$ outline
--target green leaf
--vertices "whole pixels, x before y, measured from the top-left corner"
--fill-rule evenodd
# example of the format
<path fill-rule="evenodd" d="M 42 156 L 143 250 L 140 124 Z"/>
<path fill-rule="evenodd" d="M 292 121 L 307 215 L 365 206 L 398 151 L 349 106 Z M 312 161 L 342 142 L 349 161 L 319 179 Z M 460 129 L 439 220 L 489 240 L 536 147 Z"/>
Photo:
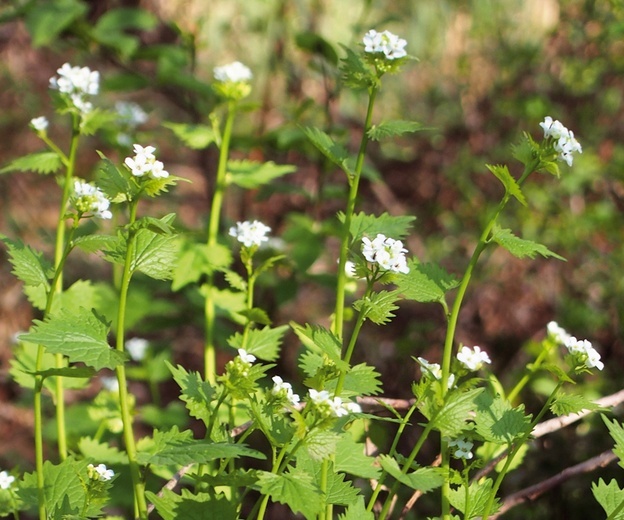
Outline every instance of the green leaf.
<path fill-rule="evenodd" d="M 182 248 L 182 251 L 176 263 L 173 274 L 172 290 L 176 291 L 188 284 L 193 283 L 198 281 L 202 275 L 209 275 L 217 271 L 227 269 L 231 264 L 233 259 L 231 249 L 218 243 L 210 247 L 205 244 L 191 243 L 186 242 Z"/>
<path fill-rule="evenodd" d="M 318 34 L 313 32 L 300 32 L 295 37 L 295 43 L 299 48 L 312 54 L 318 55 L 326 60 L 330 63 L 335 66 L 338 64 L 338 56 L 336 51 L 329 41 Z"/>
<path fill-rule="evenodd" d="M 0 174 L 16 171 L 33 171 L 40 174 L 48 174 L 57 172 L 63 165 L 63 163 L 59 155 L 54 152 L 39 152 L 17 158 L 1 169 L 0 170 Z"/>
<path fill-rule="evenodd" d="M 45 2 L 39 2 L 33 3 L 32 7 L 27 12 L 25 20 L 25 24 L 31 36 L 33 46 L 37 47 L 50 45 L 56 38 L 76 20 L 86 14 L 88 8 L 86 4 L 78 0 L 52 0 Z"/>
<path fill-rule="evenodd" d="M 265 162 L 260 162 L 245 160 L 240 160 L 236 161 L 228 161 L 227 168 L 227 178 L 229 183 L 234 184 L 246 189 L 255 189 L 270 182 L 274 179 L 295 171 L 297 167 L 290 165 L 278 165 L 271 161 Z"/>
<path fill-rule="evenodd" d="M 214 460 L 221 459 L 238 458 L 242 456 L 260 459 L 266 458 L 263 454 L 244 445 L 223 442 L 215 443 L 206 439 L 195 440 L 190 430 L 180 432 L 176 426 L 167 432 L 155 431 L 152 439 L 141 439 L 137 445 L 137 461 L 143 465 L 174 465 L 178 466 L 195 463 L 204 464 Z"/>
<path fill-rule="evenodd" d="M 371 126 L 368 131 L 367 134 L 370 139 L 374 141 L 379 141 L 386 138 L 400 136 L 406 133 L 411 133 L 425 129 L 420 123 L 412 121 L 402 120 L 397 120 L 393 121 L 381 122 L 380 124 Z"/>
<path fill-rule="evenodd" d="M 603 414 L 602 418 L 609 430 L 611 436 L 614 440 L 615 444 L 613 452 L 619 459 L 619 465 L 624 468 L 624 427 L 614 419 L 611 423 Z"/>
<path fill-rule="evenodd" d="M 217 137 L 212 126 L 207 125 L 164 122 L 163 126 L 173 131 L 176 137 L 182 141 L 187 147 L 198 150 L 206 148 L 212 143 L 216 141 Z"/>
<path fill-rule="evenodd" d="M 251 309 L 245 309 L 239 312 L 241 316 L 245 317 L 247 322 L 257 324 L 269 326 L 272 323 L 266 311 L 263 309 L 255 307 Z"/>
<path fill-rule="evenodd" d="M 433 427 L 441 432 L 442 436 L 449 438 L 455 438 L 461 434 L 471 416 L 471 412 L 474 412 L 477 406 L 475 402 L 476 398 L 482 393 L 483 387 L 466 391 L 458 390 L 450 391 L 447 395 L 445 403 L 440 407 L 434 398 L 426 400 L 420 408 L 422 413 L 433 423 Z"/>
<path fill-rule="evenodd" d="M 337 143 L 327 134 L 318 128 L 312 127 L 307 127 L 303 129 L 305 134 L 318 150 L 331 161 L 338 166 L 350 177 L 354 175 L 348 166 L 349 154 L 347 150 L 341 145 Z"/>
<path fill-rule="evenodd" d="M 386 212 L 378 216 L 365 214 L 364 211 L 353 215 L 350 227 L 350 232 L 353 242 L 359 241 L 365 236 L 370 238 L 374 238 L 380 233 L 397 240 L 403 239 L 408 235 L 416 217 L 412 216 L 391 216 Z M 343 224 L 345 218 L 344 213 L 338 212 L 338 220 Z"/>
<path fill-rule="evenodd" d="M 131 178 L 131 173 L 125 168 L 119 168 L 107 158 L 99 151 L 97 152 L 101 159 L 97 169 L 96 180 L 96 184 L 112 202 L 117 203 L 135 199 L 139 192 L 139 187 Z"/>
<path fill-rule="evenodd" d="M 210 405 L 214 396 L 214 390 L 210 384 L 204 380 L 198 372 L 187 372 L 184 367 L 179 365 L 174 368 L 170 363 L 166 362 L 172 374 L 174 379 L 181 389 L 181 394 L 180 399 L 185 402 L 191 416 L 203 420 L 207 425 L 211 416 L 211 410 Z"/>
<path fill-rule="evenodd" d="M 117 448 L 108 443 L 102 443 L 90 437 L 82 437 L 78 443 L 78 448 L 84 458 L 108 465 L 118 464 L 119 465 L 127 464 L 128 459 L 126 453 L 121 451 Z"/>
<path fill-rule="evenodd" d="M 308 474 L 294 469 L 292 469 L 283 474 L 275 474 L 267 472 L 259 472 L 258 485 L 262 494 L 270 496 L 273 501 L 288 505 L 293 512 L 303 514 L 306 519 L 310 520 L 314 520 L 320 511 L 324 502 L 322 493 L 318 487 L 313 483 L 312 477 Z"/>
<path fill-rule="evenodd" d="M 88 367 L 66 367 L 62 368 L 53 368 L 32 372 L 32 375 L 38 375 L 43 376 L 43 378 L 58 376 L 69 378 L 76 378 L 89 379 L 95 375 L 95 369 Z"/>
<path fill-rule="evenodd" d="M 90 136 L 94 135 L 99 130 L 104 127 L 110 126 L 117 123 L 119 116 L 116 112 L 96 108 L 81 116 L 80 127 L 80 131 L 81 135 Z"/>
<path fill-rule="evenodd" d="M 374 72 L 362 59 L 361 55 L 355 52 L 346 46 L 342 45 L 347 55 L 343 59 L 340 67 L 341 79 L 344 85 L 355 90 L 366 89 L 378 83 L 379 81 Z"/>
<path fill-rule="evenodd" d="M 579 394 L 560 394 L 555 399 L 550 408 L 555 415 L 560 416 L 578 413 L 584 410 L 593 411 L 600 409 L 600 406 L 588 399 L 584 396 Z"/>
<path fill-rule="evenodd" d="M 475 430 L 480 435 L 486 440 L 498 444 L 510 444 L 531 431 L 531 416 L 524 413 L 524 405 L 513 408 L 510 402 L 498 396 L 494 396 L 487 392 L 482 392 L 475 400 L 476 405 Z"/>
<path fill-rule="evenodd" d="M 520 187 L 510 173 L 506 165 L 486 165 L 486 166 L 502 183 L 507 194 L 516 198 L 522 205 L 526 207 L 527 203 L 523 193 L 522 192 Z"/>
<path fill-rule="evenodd" d="M 0 234 L 0 241 L 4 242 L 8 249 L 9 257 L 9 261 L 13 266 L 12 273 L 27 286 L 36 287 L 42 285 L 46 291 L 49 289 L 49 282 L 53 275 L 53 269 L 51 264 L 44 258 L 42 254 L 25 245 L 20 241 L 14 241 Z"/>
<path fill-rule="evenodd" d="M 450 502 L 453 507 L 464 513 L 463 517 L 467 519 L 480 518 L 485 512 L 485 507 L 492 493 L 493 483 L 492 479 L 486 478 L 485 480 L 471 483 L 466 491 L 465 484 L 451 489 L 449 497 Z M 500 507 L 499 501 L 496 497 L 489 514 L 495 514 Z M 468 504 L 465 503 L 468 499 Z"/>
<path fill-rule="evenodd" d="M 495 226 L 493 230 L 491 239 L 507 250 L 513 255 L 519 258 L 523 258 L 528 257 L 532 259 L 538 254 L 544 257 L 553 257 L 564 261 L 566 259 L 551 251 L 545 246 L 529 240 L 522 239 L 514 235 L 509 229 L 505 229 Z"/>
<path fill-rule="evenodd" d="M 297 458 L 297 468 L 312 476 L 317 487 L 321 488 L 325 480 L 324 508 L 329 504 L 343 505 L 347 505 L 355 503 L 359 494 L 357 490 L 350 481 L 345 481 L 345 474 L 336 471 L 331 461 L 328 461 L 326 471 L 324 471 L 322 461 L 326 459 L 326 456 L 320 457 L 308 457 L 309 453 L 299 452 Z M 335 450 L 335 442 L 333 442 L 333 447 Z M 324 434 L 330 433 L 325 430 Z M 340 435 L 333 433 L 338 437 Z"/>
<path fill-rule="evenodd" d="M 404 474 L 395 459 L 386 455 L 380 455 L 379 460 L 381 465 L 384 470 L 401 483 L 413 489 L 418 490 L 424 493 L 442 486 L 445 480 L 441 468 L 426 467 L 418 468 L 410 473 Z"/>
<path fill-rule="evenodd" d="M 592 492 L 594 496 L 604 510 L 609 520 L 624 520 L 624 509 L 622 509 L 614 516 L 611 515 L 618 509 L 624 501 L 624 490 L 620 489 L 618 482 L 614 478 L 607 485 L 601 477 L 598 483 L 592 483 Z"/>
<path fill-rule="evenodd" d="M 341 358 L 342 343 L 332 332 L 322 327 L 308 324 L 304 327 L 291 321 L 291 326 L 303 345 L 308 349 L 315 353 L 325 355 L 341 369 L 347 365 Z"/>
<path fill-rule="evenodd" d="M 334 459 L 335 470 L 366 479 L 379 479 L 380 469 L 375 463 L 375 459 L 366 455 L 365 452 L 366 447 L 363 443 L 359 443 L 355 441 L 350 433 L 344 433 L 338 441 L 336 448 L 335 461 Z"/>
<path fill-rule="evenodd" d="M 156 27 L 158 22 L 156 17 L 148 10 L 135 8 L 122 8 L 109 9 L 100 16 L 91 33 L 92 37 L 100 43 L 113 48 L 117 50 L 124 59 L 131 57 L 136 51 L 140 44 L 140 40 L 138 36 L 130 34 L 126 31 L 130 30 L 135 31 L 148 31 Z"/>
<path fill-rule="evenodd" d="M 367 319 L 378 325 L 383 325 L 389 323 L 395 316 L 392 312 L 399 308 L 396 303 L 400 298 L 400 291 L 381 291 L 379 292 L 374 292 L 368 297 L 355 301 L 353 305 L 355 310 L 364 314 Z"/>
<path fill-rule="evenodd" d="M 220 493 L 200 493 L 194 494 L 187 489 L 183 489 L 180 495 L 176 495 L 172 490 L 164 489 L 162 494 L 157 495 L 148 491 L 146 494 L 147 499 L 154 504 L 159 516 L 164 520 L 227 520 L 237 518 L 237 504 L 232 502 L 224 495 Z"/>
<path fill-rule="evenodd" d="M 231 288 L 242 292 L 246 292 L 248 287 L 247 282 L 243 277 L 234 271 L 228 270 L 224 274 L 225 279 Z"/>
<path fill-rule="evenodd" d="M 279 356 L 279 351 L 283 337 L 289 327 L 286 325 L 273 328 L 267 326 L 261 329 L 251 329 L 248 333 L 247 341 L 245 345 L 247 352 L 254 355 L 260 359 L 267 361 L 275 361 Z M 228 344 L 235 349 L 243 348 L 243 334 L 237 333 L 228 340 Z"/>
<path fill-rule="evenodd" d="M 105 368 L 113 369 L 124 362 L 126 358 L 125 354 L 110 347 L 107 340 L 109 326 L 93 311 L 81 308 L 78 312 L 69 312 L 62 310 L 44 321 L 34 320 L 34 325 L 29 333 L 21 336 L 24 341 L 43 345 L 49 353 L 62 354 L 68 357 L 71 362 L 81 362 L 98 370 Z"/>
<path fill-rule="evenodd" d="M 440 302 L 444 301 L 446 292 L 455 288 L 459 285 L 459 281 L 452 275 L 436 264 L 431 263 L 421 264 L 415 259 L 408 261 L 409 273 L 398 278 L 396 282 L 398 289 L 406 300 L 412 300 L 424 303 L 431 302 Z"/>
<path fill-rule="evenodd" d="M 340 435 L 332 431 L 315 428 L 305 436 L 303 445 L 310 458 L 315 461 L 323 461 L 336 453 L 336 446 L 339 439 Z"/>
<path fill-rule="evenodd" d="M 107 235 L 84 235 L 74 239 L 74 245 L 79 248 L 88 253 L 93 253 L 107 251 L 111 251 L 119 247 L 121 239 L 117 236 Z"/>
<path fill-rule="evenodd" d="M 341 396 L 355 396 L 378 395 L 382 390 L 381 375 L 376 371 L 374 367 L 362 363 L 349 368 L 345 375 Z M 327 390 L 335 390 L 337 384 L 337 380 L 327 381 L 326 386 Z"/>
<path fill-rule="evenodd" d="M 350 505 L 343 514 L 339 515 L 339 520 L 374 520 L 374 515 L 371 511 L 367 511 L 364 500 L 364 496 L 359 496 L 356 502 Z"/>

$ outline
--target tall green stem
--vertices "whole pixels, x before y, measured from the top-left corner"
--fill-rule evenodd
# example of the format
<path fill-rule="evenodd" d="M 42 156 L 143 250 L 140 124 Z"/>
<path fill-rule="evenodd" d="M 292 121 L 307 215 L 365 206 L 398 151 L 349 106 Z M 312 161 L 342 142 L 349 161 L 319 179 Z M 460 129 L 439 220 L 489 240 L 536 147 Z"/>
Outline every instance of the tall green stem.
<path fill-rule="evenodd" d="M 80 117 L 72 113 L 72 134 L 69 155 L 67 159 L 63 190 L 56 232 L 54 266 L 56 270 L 61 263 L 65 246 L 65 214 L 72 187 L 72 180 L 74 175 L 76 156 L 80 134 L 79 129 Z M 64 460 L 67 456 L 67 441 L 65 423 L 65 403 L 63 377 L 55 377 L 55 393 L 57 426 L 58 448 L 60 460 Z M 51 289 L 59 295 L 63 289 L 62 270 L 56 283 Z M 65 357 L 61 354 L 55 354 L 55 368 L 63 368 L 66 364 Z"/>
<path fill-rule="evenodd" d="M 449 316 L 443 354 L 441 384 L 444 395 L 448 390 L 448 383 L 457 323 L 463 301 L 474 270 L 481 255 L 489 243 L 491 233 L 500 214 L 510 199 L 510 195 L 507 191 L 488 221 L 481 234 L 462 279 Z M 446 520 L 450 519 L 450 504 L 449 500 L 450 486 L 448 481 L 442 486 L 442 518 Z M 527 178 L 539 164 L 539 160 L 535 159 L 525 166 L 524 171 L 517 184 L 522 185 Z M 445 443 L 442 439 L 442 469 L 448 471 L 449 459 Z"/>
<path fill-rule="evenodd" d="M 225 125 L 219 151 L 219 158 L 209 221 L 207 243 L 208 247 L 214 247 L 217 242 L 223 199 L 227 183 L 226 174 L 230 143 L 234 119 L 236 112 L 236 102 L 230 101 L 228 105 Z M 204 348 L 205 378 L 209 383 L 214 385 L 216 378 L 216 357 L 214 341 L 215 307 L 213 290 L 214 278 L 210 275 L 207 282 L 207 289 L 205 297 L 205 344 Z"/>
<path fill-rule="evenodd" d="M 334 315 L 334 321 L 333 332 L 342 339 L 344 320 L 345 294 L 345 289 L 347 277 L 345 270 L 348 255 L 350 240 L 350 229 L 356 202 L 361 174 L 364 162 L 367 145 L 369 140 L 368 135 L 372 122 L 373 108 L 378 90 L 378 86 L 372 86 L 369 92 L 369 99 L 366 117 L 361 141 L 353 174 L 349 180 L 350 188 L 342 231 L 336 291 L 336 301 Z"/>
<path fill-rule="evenodd" d="M 116 367 L 116 372 L 119 388 L 119 397 L 123 428 L 124 441 L 126 449 L 134 491 L 136 511 L 141 520 L 147 520 L 147 506 L 145 496 L 145 490 L 138 462 L 129 402 L 125 366 L 122 364 Z M 136 245 L 135 231 L 129 231 L 126 247 L 126 253 L 123 272 L 120 287 L 119 306 L 117 319 L 116 342 L 116 349 L 123 353 L 125 346 L 125 317 L 128 293 L 132 272 L 131 267 Z M 136 219 L 138 200 L 130 202 L 130 215 L 129 222 L 131 226 Z"/>

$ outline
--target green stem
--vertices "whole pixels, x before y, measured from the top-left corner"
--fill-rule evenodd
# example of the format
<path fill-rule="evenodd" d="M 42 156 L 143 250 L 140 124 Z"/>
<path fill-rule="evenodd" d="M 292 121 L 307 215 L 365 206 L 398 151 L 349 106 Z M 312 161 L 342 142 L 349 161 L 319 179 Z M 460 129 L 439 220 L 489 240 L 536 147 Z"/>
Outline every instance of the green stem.
<path fill-rule="evenodd" d="M 245 265 L 248 277 L 247 286 L 247 296 L 246 294 L 247 310 L 250 311 L 253 309 L 254 291 L 256 277 L 254 274 L 253 269 L 252 256 L 248 255 L 246 259 Z M 241 348 L 246 349 L 249 333 L 253 322 L 248 316 L 243 332 L 243 337 L 241 343 Z"/>
<path fill-rule="evenodd" d="M 493 486 L 487 501 L 482 518 L 484 520 L 488 519 L 499 489 L 515 457 L 523 446 L 527 442 L 535 427 L 541 420 L 550 407 L 560 389 L 565 382 L 561 381 L 556 386 L 545 403 L 540 411 L 531 423 L 526 432 L 520 439 L 515 442 L 513 447 L 508 454 L 504 466 L 500 472 Z"/>
<path fill-rule="evenodd" d="M 134 491 L 136 512 L 141 520 L 147 520 L 147 506 L 145 496 L 145 489 L 137 459 L 137 453 L 133 429 L 132 418 L 128 396 L 126 373 L 124 363 L 116 367 L 116 373 L 119 386 L 119 392 L 120 406 L 123 425 L 123 434 Z M 117 319 L 116 342 L 116 349 L 122 353 L 125 349 L 125 318 L 129 286 L 132 275 L 131 265 L 136 245 L 136 237 L 134 231 L 129 231 L 126 247 L 126 254 L 120 287 L 119 306 Z M 130 202 L 130 216 L 129 223 L 133 224 L 136 219 L 138 200 Z"/>
<path fill-rule="evenodd" d="M 364 162 L 365 154 L 368 142 L 368 132 L 372 124 L 373 108 L 378 90 L 378 86 L 373 86 L 369 92 L 369 99 L 366 117 L 361 141 L 357 157 L 353 176 L 349 179 L 350 187 L 349 196 L 345 213 L 345 219 L 342 228 L 342 233 L 337 277 L 336 296 L 333 330 L 338 337 L 342 339 L 344 322 L 345 292 L 347 277 L 345 270 L 348 255 L 350 240 L 350 228 L 355 208 L 361 174 Z"/>
<path fill-rule="evenodd" d="M 214 247 L 217 242 L 224 193 L 227 185 L 227 163 L 234 119 L 236 112 L 236 102 L 229 101 L 226 120 L 219 152 L 217 172 L 209 220 L 207 243 L 208 247 Z M 211 273 L 207 282 L 208 288 L 205 299 L 205 344 L 204 348 L 205 376 L 206 380 L 213 386 L 216 381 L 216 357 L 214 341 L 215 307 L 213 291 L 214 278 Z"/>
<path fill-rule="evenodd" d="M 359 314 L 346 351 L 344 355 L 343 359 L 348 365 L 352 356 L 361 328 L 366 318 L 366 313 L 362 310 Z M 335 396 L 339 396 L 343 389 L 345 378 L 349 369 L 348 366 L 345 370 L 341 370 L 335 391 Z M 370 290 L 367 294 L 370 294 Z"/>
<path fill-rule="evenodd" d="M 56 232 L 55 255 L 54 266 L 56 270 L 61 263 L 65 246 L 65 214 L 72 187 L 72 181 L 74 174 L 77 150 L 80 133 L 79 129 L 80 119 L 78 115 L 72 114 L 72 135 L 69 154 L 67 161 L 60 209 Z M 55 380 L 55 393 L 57 426 L 58 448 L 60 460 L 65 460 L 67 456 L 67 443 L 65 413 L 64 383 L 62 377 L 58 376 Z M 61 354 L 55 354 L 55 368 L 62 368 L 66 366 L 65 357 Z M 63 283 L 61 273 L 52 289 L 56 293 L 61 294 Z"/>
<path fill-rule="evenodd" d="M 528 367 L 526 372 L 520 380 L 509 393 L 507 399 L 511 404 L 518 395 L 530 380 L 531 378 L 537 371 L 551 350 L 545 346 L 541 351 L 534 363 L 533 363 Z M 548 341 L 548 345 L 552 342 Z"/>

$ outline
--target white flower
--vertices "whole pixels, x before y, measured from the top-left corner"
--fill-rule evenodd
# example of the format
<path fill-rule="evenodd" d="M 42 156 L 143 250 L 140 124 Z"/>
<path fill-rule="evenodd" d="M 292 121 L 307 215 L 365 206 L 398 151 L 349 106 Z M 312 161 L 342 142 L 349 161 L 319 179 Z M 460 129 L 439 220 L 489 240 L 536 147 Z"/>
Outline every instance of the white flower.
<path fill-rule="evenodd" d="M 149 346 L 149 342 L 143 338 L 132 338 L 127 340 L 125 344 L 125 348 L 131 358 L 135 361 L 140 361 L 144 359 Z"/>
<path fill-rule="evenodd" d="M 141 106 L 133 102 L 117 101 L 115 105 L 115 109 L 119 117 L 120 122 L 130 127 L 134 128 L 147 122 L 148 116 Z"/>
<path fill-rule="evenodd" d="M 441 380 L 442 376 L 442 371 L 440 365 L 437 363 L 430 363 L 425 359 L 421 357 L 417 357 L 417 361 L 421 367 L 423 376 L 430 376 L 437 380 Z M 449 374 L 447 384 L 447 388 L 450 389 L 454 386 L 455 378 L 455 374 Z"/>
<path fill-rule="evenodd" d="M 102 386 L 106 391 L 113 392 L 118 392 L 119 390 L 119 386 L 118 379 L 115 377 L 101 377 L 100 379 Z"/>
<path fill-rule="evenodd" d="M 551 116 L 546 116 L 544 120 L 540 125 L 544 131 L 544 139 L 551 138 L 553 141 L 553 147 L 559 154 L 558 159 L 565 162 L 571 167 L 573 163 L 573 152 L 582 153 L 582 149 L 580 144 L 575 138 L 573 132 L 569 130 L 557 120 L 553 120 Z"/>
<path fill-rule="evenodd" d="M 214 77 L 218 82 L 230 82 L 234 83 L 251 81 L 253 76 L 251 70 L 239 61 L 236 61 L 223 66 L 215 67 L 213 71 Z"/>
<path fill-rule="evenodd" d="M 73 205 L 78 211 L 84 214 L 91 214 L 96 217 L 103 219 L 111 219 L 113 214 L 109 210 L 110 202 L 99 188 L 82 180 L 74 180 L 74 190 Z"/>
<path fill-rule="evenodd" d="M 362 252 L 367 261 L 371 263 L 377 263 L 381 269 L 394 272 L 408 274 L 410 268 L 407 266 L 405 254 L 407 251 L 400 240 L 396 240 L 389 238 L 382 234 L 378 234 L 373 241 L 366 237 L 362 238 Z"/>
<path fill-rule="evenodd" d="M 256 361 L 256 357 L 254 355 L 250 354 L 244 349 L 238 349 L 238 354 L 241 360 L 246 363 L 250 365 L 254 363 Z"/>
<path fill-rule="evenodd" d="M 590 341 L 586 340 L 578 340 L 575 336 L 570 336 L 565 343 L 565 345 L 569 352 L 589 368 L 598 368 L 599 370 L 603 370 L 604 364 L 601 360 L 601 356 L 595 349 Z"/>
<path fill-rule="evenodd" d="M 256 220 L 252 221 L 237 222 L 236 226 L 231 227 L 229 231 L 229 235 L 234 237 L 246 247 L 259 246 L 264 242 L 268 241 L 267 233 L 271 231 L 271 228 Z"/>
<path fill-rule="evenodd" d="M 284 397 L 294 406 L 298 405 L 300 401 L 300 397 L 293 392 L 292 386 L 289 382 L 284 382 L 280 376 L 274 376 L 272 379 L 274 383 L 272 390 L 271 390 L 274 395 Z"/>
<path fill-rule="evenodd" d="M 11 487 L 12 483 L 15 481 L 15 477 L 11 475 L 9 475 L 7 471 L 1 471 L 0 474 L 0 489 L 7 490 Z"/>
<path fill-rule="evenodd" d="M 47 130 L 49 123 L 46 117 L 44 116 L 39 116 L 41 117 L 33 118 L 30 122 L 31 125 L 36 131 L 41 132 Z"/>
<path fill-rule="evenodd" d="M 357 403 L 351 402 L 344 403 L 341 398 L 337 396 L 332 398 L 327 390 L 319 391 L 310 388 L 309 393 L 310 401 L 314 403 L 317 408 L 322 414 L 326 414 L 327 416 L 342 417 L 354 413 L 361 413 L 361 408 Z"/>
<path fill-rule="evenodd" d="M 473 458 L 473 455 L 471 451 L 475 443 L 464 438 L 459 438 L 454 440 L 449 441 L 448 446 L 452 448 L 457 448 L 453 454 L 456 458 L 461 458 L 469 460 Z"/>
<path fill-rule="evenodd" d="M 102 481 L 102 482 L 111 480 L 114 476 L 114 471 L 110 469 L 107 469 L 106 465 L 102 464 L 95 466 L 92 463 L 87 466 L 89 477 L 96 480 Z"/>
<path fill-rule="evenodd" d="M 486 352 L 482 351 L 480 347 L 476 346 L 471 349 L 464 346 L 457 355 L 457 359 L 468 369 L 474 371 L 478 370 L 485 363 L 491 364 L 491 360 Z"/>
<path fill-rule="evenodd" d="M 124 161 L 124 163 L 135 177 L 142 177 L 146 174 L 155 179 L 160 178 L 166 178 L 170 175 L 164 168 L 163 162 L 157 160 L 153 152 L 155 151 L 155 147 L 151 146 L 144 147 L 134 143 L 133 148 L 135 153 L 134 157 L 127 157 Z"/>
<path fill-rule="evenodd" d="M 50 79 L 50 88 L 57 90 L 62 94 L 66 94 L 77 109 L 83 113 L 89 112 L 92 108 L 92 104 L 85 98 L 89 96 L 97 95 L 99 91 L 99 72 L 91 70 L 87 67 L 70 66 L 67 62 L 62 67 L 57 70 L 58 76 Z"/>
<path fill-rule="evenodd" d="M 386 30 L 380 33 L 374 30 L 369 30 L 363 38 L 363 42 L 365 46 L 365 52 L 373 54 L 383 53 L 386 59 L 391 60 L 398 59 L 406 56 L 407 54 L 404 48 L 407 44 L 406 40 L 400 38 L 396 35 Z"/>
<path fill-rule="evenodd" d="M 548 334 L 551 338 L 554 341 L 558 344 L 565 345 L 569 338 L 570 338 L 570 334 L 561 327 L 554 321 L 552 321 L 547 324 L 547 330 Z"/>

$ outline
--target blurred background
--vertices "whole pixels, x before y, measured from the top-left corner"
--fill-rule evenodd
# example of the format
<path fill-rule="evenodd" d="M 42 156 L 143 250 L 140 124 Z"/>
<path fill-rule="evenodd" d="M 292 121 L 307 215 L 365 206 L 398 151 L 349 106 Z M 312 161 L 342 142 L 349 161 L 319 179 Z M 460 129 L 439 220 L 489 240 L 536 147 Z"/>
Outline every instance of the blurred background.
<path fill-rule="evenodd" d="M 69 121 L 53 114 L 47 83 L 65 61 L 101 72 L 102 86 L 96 105 L 114 110 L 119 102 L 138 103 L 147 116 L 132 133 L 122 125 L 81 142 L 79 175 L 89 178 L 98 161 L 95 148 L 118 160 L 130 154 L 132 142 L 156 145 L 168 171 L 192 181 L 180 185 L 148 209 L 156 217 L 175 210 L 181 230 L 201 235 L 205 227 L 216 160 L 216 149 L 190 150 L 163 123 L 206 123 L 217 102 L 210 86 L 213 68 L 239 59 L 254 71 L 249 111 L 238 115 L 232 147 L 234 157 L 296 164 L 297 172 L 260 191 L 228 193 L 225 222 L 259 217 L 284 241 L 291 263 L 264 281 L 259 298 L 268 303 L 274 323 L 327 322 L 331 309 L 335 216 L 346 196 L 345 179 L 305 139 L 300 126 L 316 125 L 356 151 L 361 135 L 366 95 L 342 88 L 337 67 L 345 45 L 354 49 L 368 29 L 387 29 L 408 40 L 407 52 L 416 58 L 398 74 L 384 78 L 373 120 L 413 119 L 428 129 L 391 142 L 370 144 L 359 209 L 375 214 L 414 215 L 417 219 L 406 247 L 423 262 L 432 261 L 461 276 L 488 208 L 502 196 L 500 184 L 483 165 L 505 163 L 518 172 L 510 153 L 524 132 L 541 138 L 539 123 L 549 114 L 572 130 L 584 148 L 571 169 L 562 164 L 560 177 L 534 175 L 525 188 L 529 207 L 509 204 L 501 223 L 523 237 L 540 242 L 568 260 L 519 260 L 499 249 L 483 256 L 461 315 L 457 341 L 483 347 L 494 361 L 494 371 L 513 381 L 529 361 L 548 321 L 555 320 L 578 338 L 588 338 L 601 353 L 606 366 L 602 375 L 585 378 L 582 389 L 592 399 L 621 389 L 624 360 L 624 246 L 624 3 L 620 0 L 154 0 L 6 0 L 0 4 L 0 168 L 18 156 L 44 148 L 27 123 L 41 114 L 51 120 L 50 134 L 60 144 L 68 142 Z M 390 327 L 364 329 L 359 356 L 384 374 L 384 392 L 387 397 L 409 398 L 411 382 L 418 374 L 412 355 L 438 362 L 444 337 L 444 321 L 440 307 L 406 302 Z M 12 338 L 36 316 L 0 251 L 0 438 L 9 440 L 0 447 L 1 466 L 31 465 L 29 398 L 9 378 Z M 133 326 L 178 362 L 197 370 L 201 365 L 201 315 L 194 292 L 172 293 L 168 285 L 138 278 Z M 0 173 L 0 232 L 50 253 L 60 194 L 53 177 L 30 173 Z M 508 492 L 537 482 L 612 446 L 600 418 L 593 418 L 539 442 L 526 468 L 509 478 Z M 558 519 L 598 518 L 589 485 L 596 475 L 573 480 L 519 512 L 511 510 L 504 518 Z M 68 278 L 110 279 L 110 266 L 79 253 L 71 259 Z M 297 342 L 291 336 L 286 343 L 280 370 L 296 378 Z M 525 400 L 536 402 L 551 389 L 547 377 L 528 388 Z M 141 300 L 156 302 L 148 314 L 140 315 Z M 223 326 L 223 341 L 234 329 Z M 164 386 L 174 400 L 178 390 Z"/>

